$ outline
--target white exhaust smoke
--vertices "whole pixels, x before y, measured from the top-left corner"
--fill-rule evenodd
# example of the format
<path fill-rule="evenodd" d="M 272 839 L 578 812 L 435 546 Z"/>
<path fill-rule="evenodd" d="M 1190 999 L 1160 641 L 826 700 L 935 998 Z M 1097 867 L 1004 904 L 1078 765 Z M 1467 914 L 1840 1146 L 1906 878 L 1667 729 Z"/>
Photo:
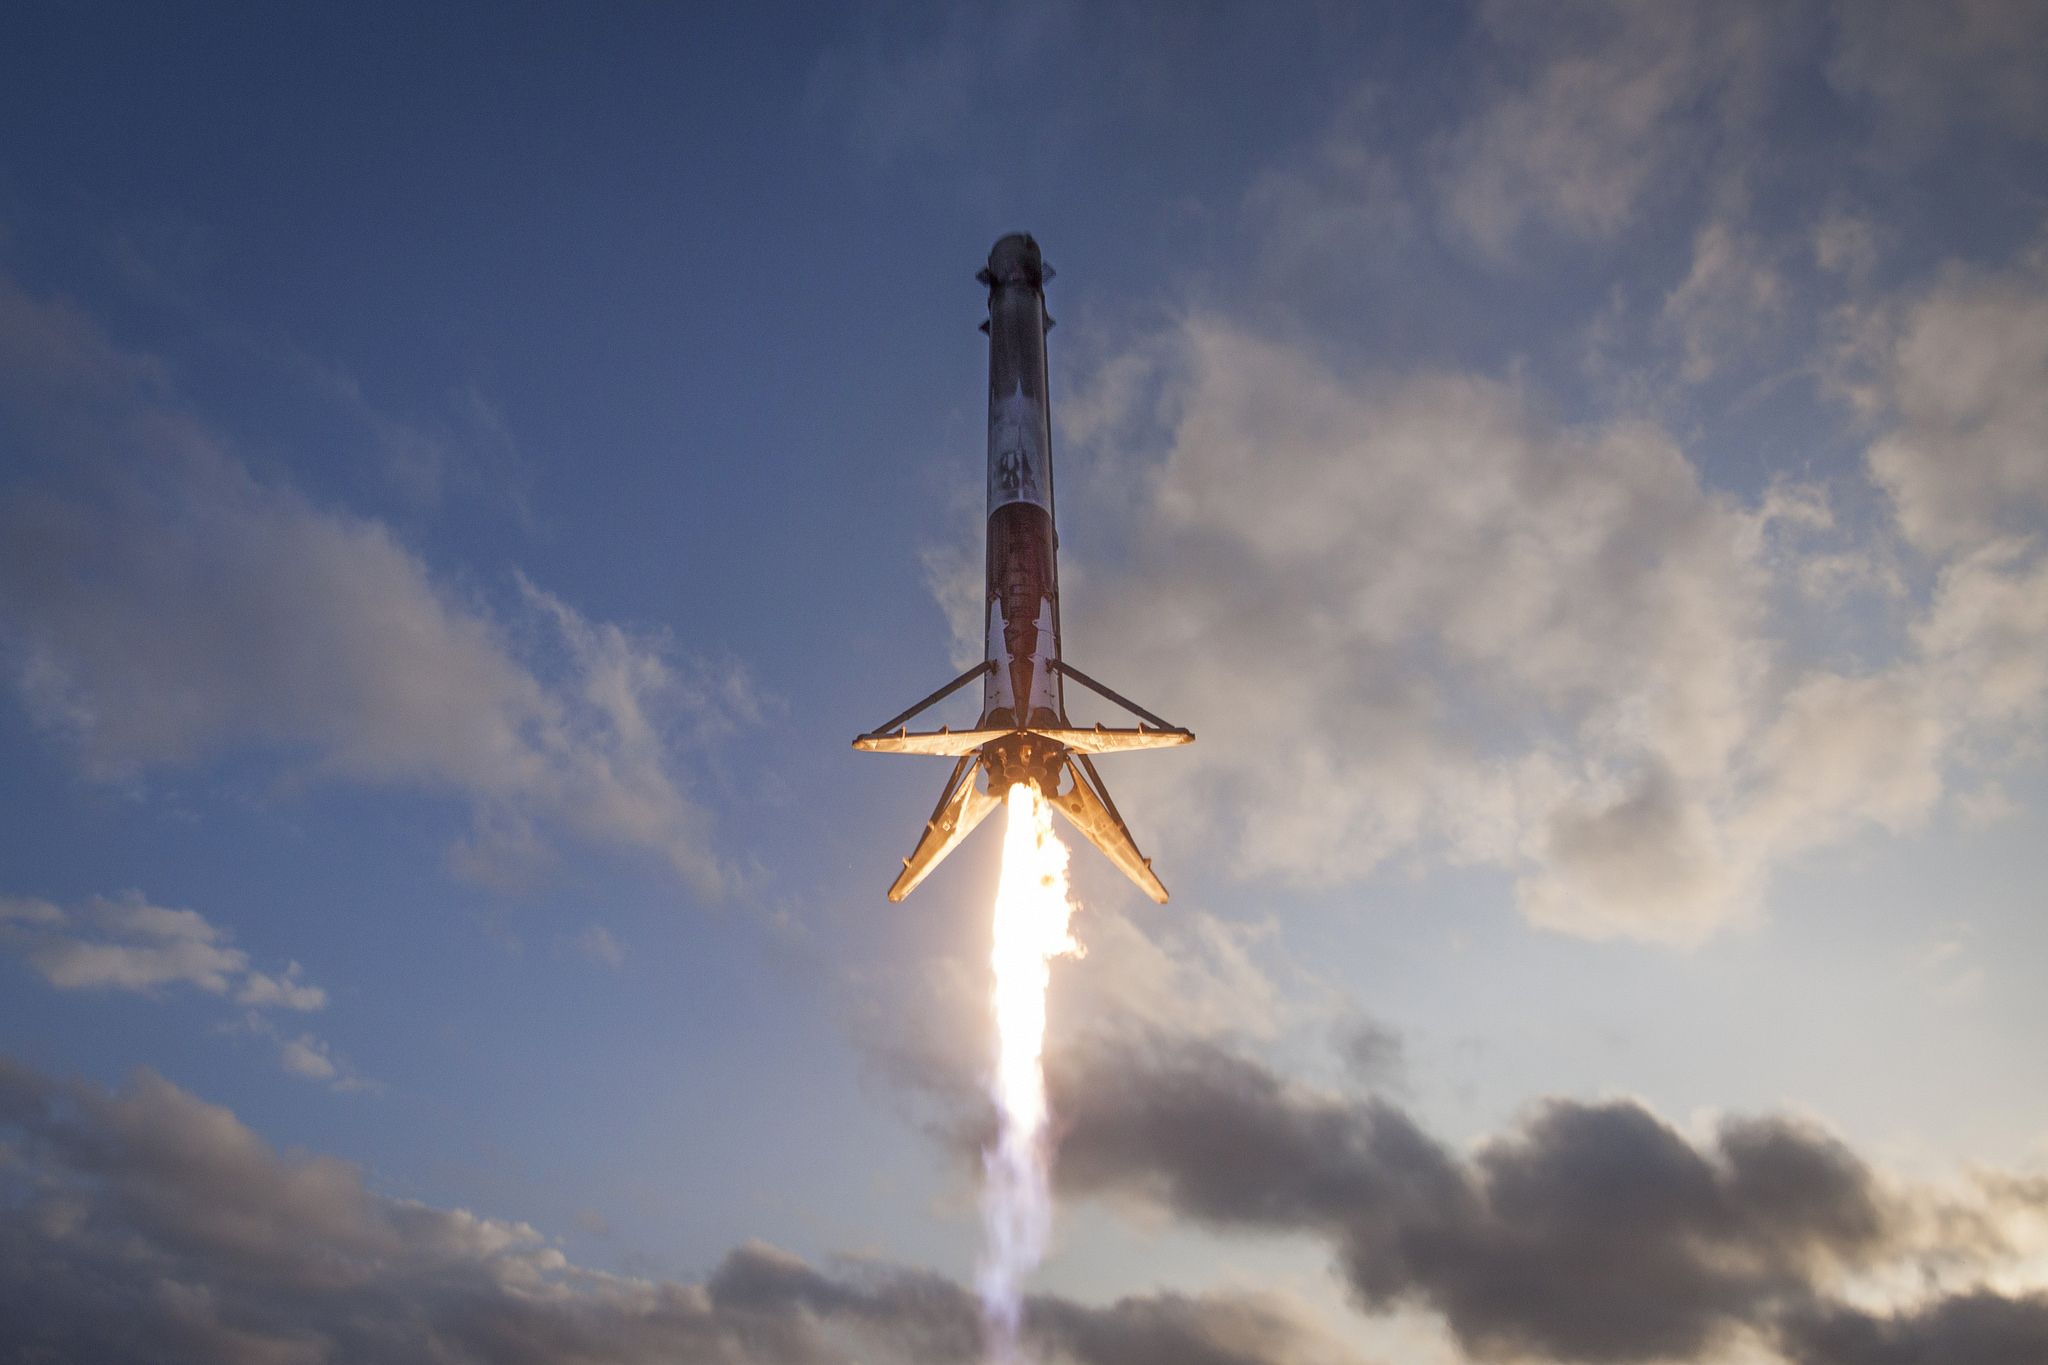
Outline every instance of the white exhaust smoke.
<path fill-rule="evenodd" d="M 982 1206 L 987 1244 L 977 1275 L 992 1365 L 1013 1365 L 1021 1359 L 1018 1348 L 1023 1278 L 1041 1262 L 1050 1234 L 1052 1215 L 1048 1118 L 1042 1063 L 1050 958 L 1080 951 L 1069 932 L 1068 852 L 1052 831 L 1051 808 L 1031 785 L 1015 784 L 1007 793 L 1007 823 L 994 916 L 994 1004 L 999 1053 L 991 1088 L 1001 1122 L 997 1142 L 984 1151 L 985 1179 Z"/>

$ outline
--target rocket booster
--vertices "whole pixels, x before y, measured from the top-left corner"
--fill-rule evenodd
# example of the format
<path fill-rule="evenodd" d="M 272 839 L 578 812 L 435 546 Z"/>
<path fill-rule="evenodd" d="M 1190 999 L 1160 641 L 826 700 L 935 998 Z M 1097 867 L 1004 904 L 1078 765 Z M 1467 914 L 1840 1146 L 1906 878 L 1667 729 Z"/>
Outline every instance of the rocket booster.
<path fill-rule="evenodd" d="M 1051 322 L 1046 313 L 1042 287 L 1048 275 L 1036 243 L 1026 234 L 1001 238 L 977 279 L 988 286 L 990 374 L 988 409 L 988 511 L 986 553 L 986 660 L 996 665 L 985 678 L 983 714 L 985 725 L 1056 724 L 1065 711 L 1055 665 L 1059 658 L 1059 610 L 1045 341 Z"/>
<path fill-rule="evenodd" d="M 1157 902 L 1165 903 L 1168 893 L 1136 846 L 1090 756 L 1189 743 L 1193 733 L 1173 726 L 1067 665 L 1062 657 L 1046 335 L 1052 324 L 1045 307 L 1043 284 L 1053 276 L 1029 234 L 1011 234 L 997 241 L 977 279 L 988 289 L 989 356 L 985 650 L 983 662 L 897 717 L 853 741 L 859 751 L 954 756 L 957 763 L 922 836 L 888 894 L 900 901 L 1020 782 L 1029 783 Z M 911 732 L 907 722 L 976 679 L 982 682 L 981 716 L 973 730 Z M 1071 679 L 1135 716 L 1135 727 L 1077 729 L 1067 718 L 1064 683 Z"/>

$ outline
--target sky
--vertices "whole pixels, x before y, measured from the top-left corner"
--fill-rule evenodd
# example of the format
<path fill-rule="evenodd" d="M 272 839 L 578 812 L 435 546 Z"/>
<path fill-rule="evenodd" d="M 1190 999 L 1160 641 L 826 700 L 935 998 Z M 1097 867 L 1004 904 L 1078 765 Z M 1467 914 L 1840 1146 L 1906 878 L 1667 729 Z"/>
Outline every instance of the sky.
<path fill-rule="evenodd" d="M 1174 897 L 1157 907 L 1075 838 L 1078 958 L 1054 965 L 1047 1075 L 1059 1136 L 1055 1245 L 1030 1287 L 1025 1343 L 1047 1365 L 1412 1365 L 1562 1361 L 1780 1365 L 2016 1365 L 2048 1358 L 2048 415 L 2048 7 L 2019 0 L 1178 5 L 126 6 L 29 0 L 0 18 L 0 1355 L 29 1361 L 950 1363 L 978 1361 L 976 1186 L 990 1123 L 989 917 L 999 836 L 983 830 L 900 906 L 883 896 L 945 777 L 937 761 L 854 753 L 848 742 L 979 659 L 986 345 L 978 270 L 999 235 L 1030 230 L 1046 251 L 1066 658 L 1199 737 L 1191 748 L 1104 760 L 1105 778 Z"/>

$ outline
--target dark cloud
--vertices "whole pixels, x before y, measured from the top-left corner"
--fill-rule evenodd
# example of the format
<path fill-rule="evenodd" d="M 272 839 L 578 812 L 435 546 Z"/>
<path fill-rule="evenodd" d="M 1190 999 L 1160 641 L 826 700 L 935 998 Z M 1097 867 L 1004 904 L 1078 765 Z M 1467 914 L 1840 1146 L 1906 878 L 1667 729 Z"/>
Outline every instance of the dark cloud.
<path fill-rule="evenodd" d="M 1787 1327 L 1784 1336 L 1788 1355 L 1800 1365 L 2035 1365 L 2048 1360 L 2048 1294 L 2007 1297 L 1989 1291 L 1957 1295 L 1917 1312 L 1882 1317 L 1844 1308 L 1807 1315 Z"/>
<path fill-rule="evenodd" d="M 980 1361 L 979 1317 L 972 1291 L 930 1273 L 862 1262 L 830 1274 L 757 1243 L 732 1251 L 702 1286 L 640 1280 L 574 1267 L 532 1227 L 382 1197 L 365 1188 L 359 1169 L 327 1156 L 280 1156 L 232 1115 L 145 1071 L 117 1091 L 52 1078 L 0 1056 L 0 1359 L 289 1365 L 312 1362 L 687 1362 L 709 1365 L 832 1365 L 852 1361 L 945 1365 Z M 1241 1295 L 1159 1295 L 1096 1308 L 1044 1297 L 1030 1302 L 1026 1330 L 1040 1359 L 1087 1365 L 1294 1365 L 1350 1358 L 1299 1312 L 1280 1299 Z"/>
<path fill-rule="evenodd" d="M 1299 1321 L 1276 1301 L 1256 1298 L 1165 1293 L 1122 1299 L 1105 1309 L 1086 1308 L 1068 1301 L 1040 1298 L 1031 1300 L 1028 1308 L 1033 1335 L 1084 1365 L 1255 1365 L 1259 1362 L 1299 1358 L 1314 1345 Z"/>
<path fill-rule="evenodd" d="M 1357 1301 L 1370 1312 L 1415 1304 L 1439 1313 L 1462 1346 L 1475 1357 L 1629 1361 L 1694 1359 L 1743 1331 L 1779 1332 L 1802 1365 L 1879 1365 L 1927 1360 L 2048 1360 L 2002 1344 L 2040 1341 L 2042 1302 L 1964 1296 L 1938 1300 L 1918 1318 L 1872 1321 L 1829 1302 L 1842 1274 L 1905 1257 L 1916 1216 L 1849 1148 L 1809 1125 L 1781 1118 L 1725 1120 L 1708 1142 L 1695 1143 L 1634 1101 L 1546 1101 L 1518 1128 L 1463 1155 L 1427 1134 L 1396 1106 L 1298 1088 L 1255 1061 L 1206 1043 L 1095 1043 L 1054 1057 L 1051 1096 L 1065 1126 L 1057 1173 L 1066 1193 L 1141 1199 L 1218 1230 L 1307 1231 L 1330 1239 Z"/>

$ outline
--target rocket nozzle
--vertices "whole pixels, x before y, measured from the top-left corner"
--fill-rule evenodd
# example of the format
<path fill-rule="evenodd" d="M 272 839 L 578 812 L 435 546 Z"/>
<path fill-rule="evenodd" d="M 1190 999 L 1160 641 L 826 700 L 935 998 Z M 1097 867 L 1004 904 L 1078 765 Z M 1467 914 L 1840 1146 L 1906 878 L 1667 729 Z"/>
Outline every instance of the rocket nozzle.
<path fill-rule="evenodd" d="M 1023 783 L 1034 787 L 1048 800 L 1058 794 L 1066 750 L 1062 744 L 1020 730 L 990 743 L 982 749 L 982 764 L 987 769 L 990 795 L 1001 798 L 1013 784 Z"/>

